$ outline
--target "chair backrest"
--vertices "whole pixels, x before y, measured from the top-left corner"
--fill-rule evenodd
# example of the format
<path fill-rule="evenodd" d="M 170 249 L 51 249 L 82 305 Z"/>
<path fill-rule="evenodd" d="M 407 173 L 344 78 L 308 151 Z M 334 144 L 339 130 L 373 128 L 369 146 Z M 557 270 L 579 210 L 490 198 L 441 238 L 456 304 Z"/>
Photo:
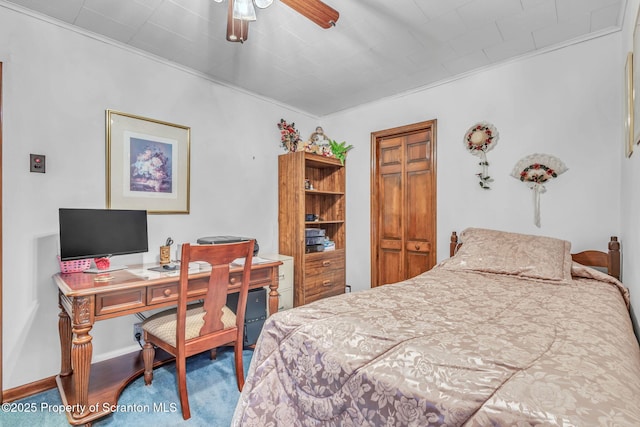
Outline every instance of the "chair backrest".
<path fill-rule="evenodd" d="M 243 328 L 254 246 L 254 240 L 236 243 L 207 245 L 197 245 L 183 244 L 182 248 L 176 332 L 176 342 L 178 346 L 183 346 L 185 341 L 186 314 L 188 298 L 187 292 L 189 279 L 189 273 L 188 268 L 189 262 L 204 261 L 211 264 L 211 274 L 208 280 L 208 289 L 204 302 L 204 309 L 206 313 L 204 317 L 204 325 L 200 331 L 200 337 L 224 329 L 222 321 L 223 308 L 226 304 L 229 283 L 230 263 L 239 258 L 244 258 L 244 265 L 236 313 L 236 328 Z"/>

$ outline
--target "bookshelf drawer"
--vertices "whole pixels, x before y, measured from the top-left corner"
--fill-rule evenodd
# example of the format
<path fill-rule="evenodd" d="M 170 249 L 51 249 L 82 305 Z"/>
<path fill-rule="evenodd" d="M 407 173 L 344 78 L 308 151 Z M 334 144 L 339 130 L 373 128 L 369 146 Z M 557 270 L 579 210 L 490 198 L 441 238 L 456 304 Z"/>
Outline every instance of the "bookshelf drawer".
<path fill-rule="evenodd" d="M 332 270 L 316 276 L 312 279 L 307 280 L 305 283 L 305 299 L 309 302 L 313 300 L 327 297 L 345 293 L 345 277 L 344 270 Z"/>
<path fill-rule="evenodd" d="M 310 254 L 306 256 L 305 265 L 304 293 L 306 302 L 310 302 L 309 298 L 318 299 L 343 293 L 345 289 L 345 262 L 344 251 L 338 250 L 333 251 Z"/>
<path fill-rule="evenodd" d="M 344 250 L 336 250 L 334 251 L 320 252 L 308 254 L 305 257 L 305 280 L 324 273 L 335 270 L 344 270 L 345 266 Z"/>

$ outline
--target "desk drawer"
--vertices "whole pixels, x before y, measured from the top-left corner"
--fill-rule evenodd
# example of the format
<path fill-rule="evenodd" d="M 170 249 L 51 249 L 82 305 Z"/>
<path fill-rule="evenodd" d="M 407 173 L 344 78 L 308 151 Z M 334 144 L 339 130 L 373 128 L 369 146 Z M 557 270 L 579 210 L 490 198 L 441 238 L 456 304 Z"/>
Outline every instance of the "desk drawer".
<path fill-rule="evenodd" d="M 147 304 L 157 304 L 169 301 L 177 301 L 178 297 L 178 283 L 172 283 L 163 285 L 149 286 L 147 294 Z M 187 294 L 189 298 L 197 296 L 202 296 L 206 295 L 208 286 L 208 277 L 204 277 L 206 278 L 192 279 L 189 282 Z"/>
<path fill-rule="evenodd" d="M 144 288 L 109 293 L 96 296 L 95 315 L 98 316 L 114 313 L 145 306 L 145 297 L 146 293 Z"/>
<path fill-rule="evenodd" d="M 259 283 L 266 282 L 267 286 L 270 282 L 272 269 L 268 268 L 264 268 L 260 269 L 252 270 L 250 274 L 250 281 L 249 285 L 254 286 Z M 230 273 L 229 280 L 229 287 L 232 289 L 239 288 L 242 282 L 242 271 L 238 271 Z"/>
<path fill-rule="evenodd" d="M 177 301 L 178 293 L 178 282 L 163 285 L 149 286 L 147 293 L 147 304 L 157 304 L 169 301 Z M 188 287 L 188 297 L 191 299 L 199 296 L 203 298 L 207 291 L 209 277 L 194 279 L 190 279 Z M 250 287 L 260 283 L 265 282 L 270 283 L 271 273 L 272 269 L 266 268 L 267 269 L 252 270 L 250 278 Z M 242 272 L 231 272 L 229 278 L 229 290 L 239 289 L 242 282 Z"/>

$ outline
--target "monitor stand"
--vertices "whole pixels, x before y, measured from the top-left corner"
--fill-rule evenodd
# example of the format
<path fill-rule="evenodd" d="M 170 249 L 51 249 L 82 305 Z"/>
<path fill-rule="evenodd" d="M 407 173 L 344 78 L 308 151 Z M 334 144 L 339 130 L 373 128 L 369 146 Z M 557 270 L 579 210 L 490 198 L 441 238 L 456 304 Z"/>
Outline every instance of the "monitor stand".
<path fill-rule="evenodd" d="M 84 273 L 97 274 L 106 273 L 121 270 L 129 268 L 125 265 L 113 265 L 105 269 L 91 268 L 84 270 Z"/>

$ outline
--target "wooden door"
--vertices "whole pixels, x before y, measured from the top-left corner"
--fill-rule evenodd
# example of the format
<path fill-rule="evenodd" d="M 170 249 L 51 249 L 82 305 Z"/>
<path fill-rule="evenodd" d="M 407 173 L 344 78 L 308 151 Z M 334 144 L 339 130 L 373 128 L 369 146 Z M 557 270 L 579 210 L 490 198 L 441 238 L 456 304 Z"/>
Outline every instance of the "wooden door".
<path fill-rule="evenodd" d="M 372 287 L 404 280 L 417 275 L 432 268 L 436 261 L 436 193 L 435 120 L 372 133 L 372 162 L 371 193 L 372 207 L 371 215 L 372 257 Z"/>

